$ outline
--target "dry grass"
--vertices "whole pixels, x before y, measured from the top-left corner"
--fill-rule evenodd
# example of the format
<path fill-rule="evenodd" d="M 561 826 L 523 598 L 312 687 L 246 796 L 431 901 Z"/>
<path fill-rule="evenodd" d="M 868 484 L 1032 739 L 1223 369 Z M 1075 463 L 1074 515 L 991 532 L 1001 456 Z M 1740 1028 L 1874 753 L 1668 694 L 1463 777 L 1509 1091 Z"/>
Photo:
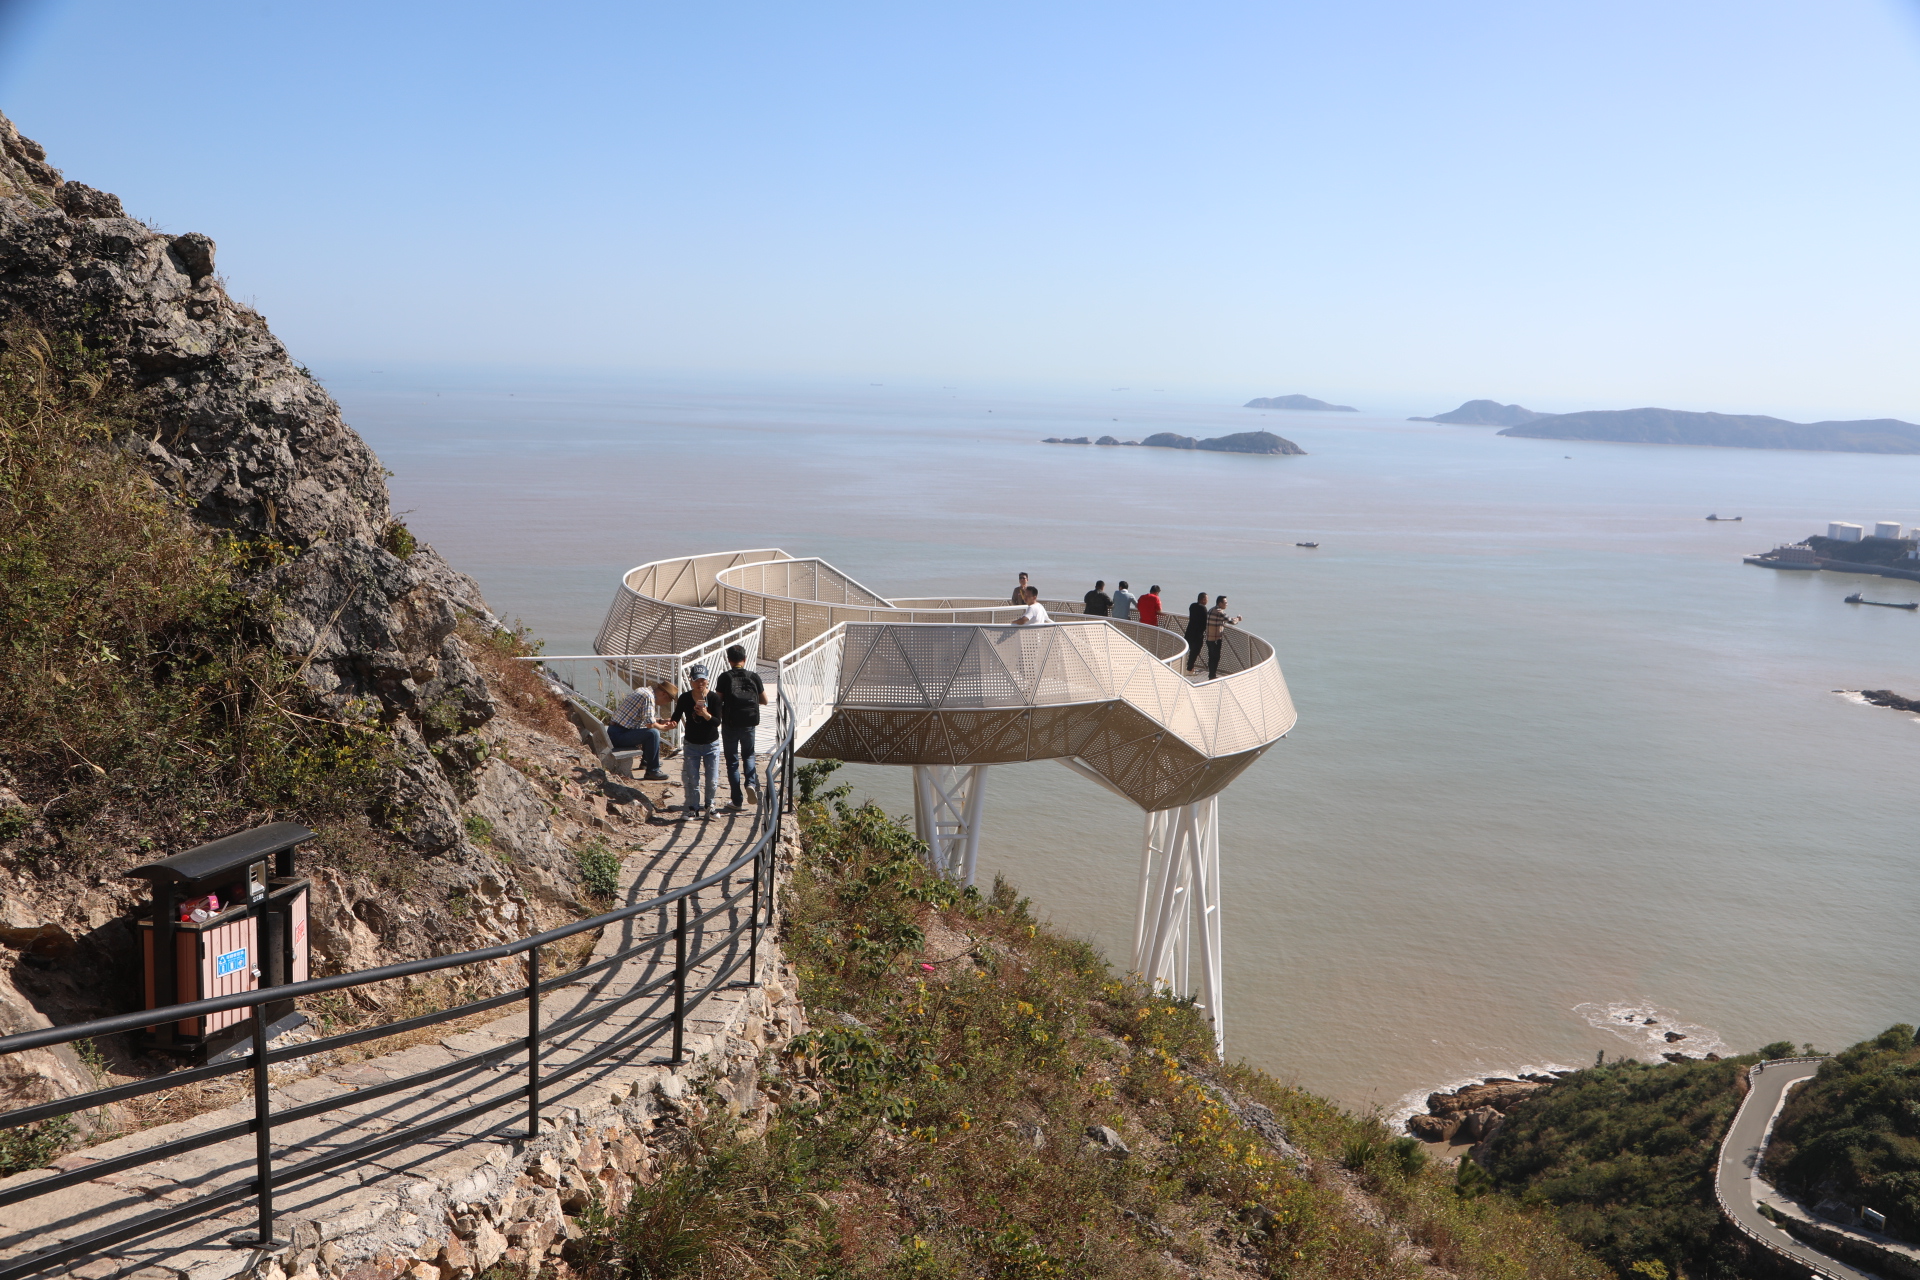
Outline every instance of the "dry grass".
<path fill-rule="evenodd" d="M 480 668 L 498 704 L 513 721 L 563 742 L 572 742 L 578 736 L 563 706 L 534 669 L 535 664 L 520 659 L 538 654 L 540 646 L 522 627 L 512 631 L 489 629 L 475 619 L 462 616 L 458 631 L 476 665 Z"/>

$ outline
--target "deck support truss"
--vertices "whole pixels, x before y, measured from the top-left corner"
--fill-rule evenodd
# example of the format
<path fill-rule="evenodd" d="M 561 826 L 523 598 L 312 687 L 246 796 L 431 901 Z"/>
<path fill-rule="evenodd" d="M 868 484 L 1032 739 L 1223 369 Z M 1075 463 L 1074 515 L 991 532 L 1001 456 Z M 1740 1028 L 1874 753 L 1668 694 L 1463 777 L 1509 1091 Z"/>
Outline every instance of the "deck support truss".
<path fill-rule="evenodd" d="M 1213 1027 L 1217 1050 L 1224 1045 L 1219 817 L 1216 797 L 1146 814 L 1132 966 L 1150 986 L 1193 998 Z"/>
<path fill-rule="evenodd" d="M 967 887 L 974 884 L 980 831 L 983 817 L 987 765 L 963 766 L 915 764 L 913 768 L 916 832 L 929 847 L 928 860 L 933 870 Z"/>

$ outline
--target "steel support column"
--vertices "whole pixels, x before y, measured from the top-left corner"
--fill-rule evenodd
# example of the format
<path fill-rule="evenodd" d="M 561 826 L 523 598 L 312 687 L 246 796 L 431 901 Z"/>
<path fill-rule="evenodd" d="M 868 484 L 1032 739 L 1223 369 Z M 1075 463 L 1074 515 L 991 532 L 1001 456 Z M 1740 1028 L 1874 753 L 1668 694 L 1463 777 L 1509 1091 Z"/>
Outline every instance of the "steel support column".
<path fill-rule="evenodd" d="M 980 830 L 984 812 L 984 797 L 987 766 L 917 765 L 913 766 L 916 832 L 929 848 L 928 861 L 935 871 L 968 887 L 974 883 Z"/>
<path fill-rule="evenodd" d="M 1219 826 L 1216 796 L 1199 802 L 1146 814 L 1137 905 L 1133 968 L 1152 987 L 1191 997 L 1213 1025 L 1217 1050 L 1224 1047 L 1223 985 L 1221 939 Z M 1193 970 L 1197 951 L 1198 973 Z"/>

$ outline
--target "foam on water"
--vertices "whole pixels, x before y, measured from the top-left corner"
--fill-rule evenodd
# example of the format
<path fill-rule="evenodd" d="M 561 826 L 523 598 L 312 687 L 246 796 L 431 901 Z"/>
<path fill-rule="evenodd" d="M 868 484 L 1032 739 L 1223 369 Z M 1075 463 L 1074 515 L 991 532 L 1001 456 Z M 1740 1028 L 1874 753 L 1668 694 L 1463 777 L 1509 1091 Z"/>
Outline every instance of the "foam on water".
<path fill-rule="evenodd" d="M 1726 1055 L 1733 1052 L 1715 1029 L 1688 1021 L 1673 1011 L 1654 1002 L 1640 1001 L 1588 1002 L 1575 1006 L 1573 1012 L 1593 1028 L 1605 1031 L 1632 1047 L 1636 1057 L 1648 1062 L 1660 1062 L 1668 1052 L 1682 1053 L 1690 1057 L 1702 1057 L 1709 1053 Z M 1685 1037 L 1677 1042 L 1666 1039 L 1669 1032 Z"/>

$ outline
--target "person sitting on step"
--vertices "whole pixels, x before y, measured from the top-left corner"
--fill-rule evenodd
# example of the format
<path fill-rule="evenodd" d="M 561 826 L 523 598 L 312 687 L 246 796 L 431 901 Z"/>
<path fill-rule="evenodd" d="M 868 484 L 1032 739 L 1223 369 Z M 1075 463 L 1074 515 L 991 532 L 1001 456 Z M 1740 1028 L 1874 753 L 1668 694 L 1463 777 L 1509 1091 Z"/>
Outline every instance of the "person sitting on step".
<path fill-rule="evenodd" d="M 645 769 L 644 781 L 667 781 L 667 776 L 660 768 L 661 730 L 672 722 L 659 719 L 654 691 L 643 687 L 634 690 L 622 700 L 606 727 L 609 740 L 614 749 L 619 751 L 642 750 Z"/>

